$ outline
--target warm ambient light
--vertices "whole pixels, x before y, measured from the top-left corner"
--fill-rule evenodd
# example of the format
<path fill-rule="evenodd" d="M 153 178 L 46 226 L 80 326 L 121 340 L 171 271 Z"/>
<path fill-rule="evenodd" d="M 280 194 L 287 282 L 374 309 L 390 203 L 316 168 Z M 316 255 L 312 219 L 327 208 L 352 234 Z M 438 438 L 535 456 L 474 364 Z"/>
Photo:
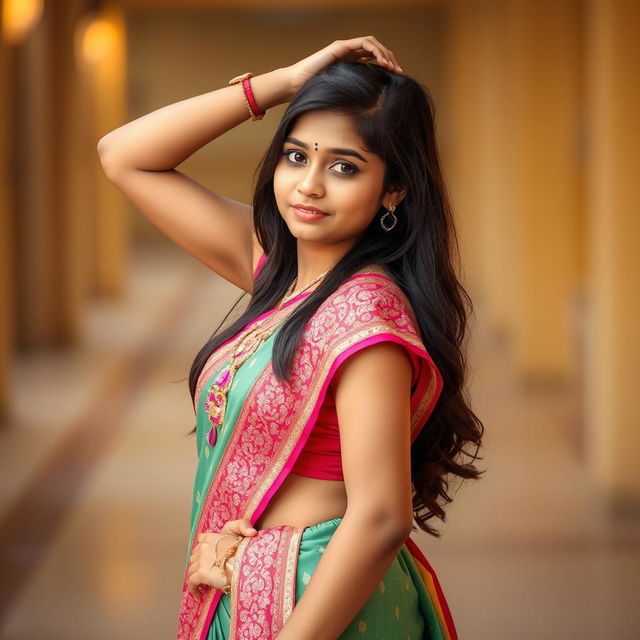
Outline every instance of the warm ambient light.
<path fill-rule="evenodd" d="M 2 4 L 2 17 L 3 37 L 5 41 L 11 44 L 16 44 L 23 40 L 27 34 L 37 23 L 42 15 L 43 5 L 42 0 L 5 0 Z"/>
<path fill-rule="evenodd" d="M 120 34 L 117 25 L 112 21 L 105 18 L 96 18 L 87 24 L 82 37 L 81 48 L 82 54 L 86 62 L 95 63 L 107 57 L 118 45 L 120 38 Z"/>

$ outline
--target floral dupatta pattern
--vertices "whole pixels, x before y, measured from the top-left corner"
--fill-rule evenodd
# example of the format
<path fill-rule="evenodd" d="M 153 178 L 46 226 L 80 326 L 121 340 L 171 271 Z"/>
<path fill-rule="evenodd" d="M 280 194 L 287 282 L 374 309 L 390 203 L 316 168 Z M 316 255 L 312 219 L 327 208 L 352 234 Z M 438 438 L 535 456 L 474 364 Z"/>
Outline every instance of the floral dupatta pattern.
<path fill-rule="evenodd" d="M 272 368 L 270 354 L 277 330 L 260 347 L 254 356 L 240 367 L 229 394 L 229 406 L 216 445 L 209 450 L 204 433 L 207 428 L 202 414 L 207 385 L 228 360 L 232 350 L 244 333 L 255 321 L 265 318 L 265 327 L 273 316 L 273 310 L 262 314 L 214 352 L 204 367 L 197 383 L 195 398 L 199 426 L 198 446 L 208 465 L 209 475 L 200 479 L 204 491 L 196 493 L 188 556 L 193 552 L 199 533 L 219 531 L 227 521 L 247 517 L 254 525 L 292 468 L 312 429 L 334 372 L 347 357 L 365 347 L 386 340 L 405 345 L 412 358 L 411 429 L 413 442 L 427 421 L 442 389 L 442 378 L 422 342 L 411 305 L 402 290 L 387 276 L 375 273 L 359 273 L 350 277 L 324 301 L 306 326 L 294 357 L 290 382 L 277 380 Z M 284 525 L 263 530 L 242 542 L 237 551 L 232 580 L 230 638 L 266 639 L 276 637 L 295 605 L 295 582 L 297 555 L 302 529 Z M 179 640 L 204 640 L 222 592 L 201 585 L 202 602 L 198 602 L 189 594 L 185 570 L 177 636 Z M 457 638 L 449 610 L 435 573 L 412 540 L 408 537 L 407 545 L 424 581 L 436 611 L 442 639 Z M 287 305 L 297 304 L 311 292 L 306 292 L 289 301 Z"/>

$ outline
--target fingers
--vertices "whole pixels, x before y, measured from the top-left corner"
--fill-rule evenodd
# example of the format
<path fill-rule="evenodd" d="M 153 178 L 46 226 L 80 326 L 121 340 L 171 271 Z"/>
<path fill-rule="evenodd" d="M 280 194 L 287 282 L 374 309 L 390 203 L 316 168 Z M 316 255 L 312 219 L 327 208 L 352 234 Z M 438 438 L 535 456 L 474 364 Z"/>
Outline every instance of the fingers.
<path fill-rule="evenodd" d="M 382 61 L 385 65 L 393 70 L 402 72 L 402 69 L 395 58 L 395 54 L 389 49 L 385 47 L 373 36 L 367 36 L 377 47 L 377 52 L 382 57 Z"/>
<path fill-rule="evenodd" d="M 200 583 L 197 579 L 197 573 L 196 576 L 190 576 L 188 580 L 188 589 L 191 594 L 196 601 L 201 602 L 202 597 L 200 591 L 198 587 Z"/>
<path fill-rule="evenodd" d="M 240 532 L 239 530 L 240 535 L 248 536 L 257 534 L 257 530 L 252 526 L 250 520 L 245 518 L 239 521 L 240 525 Z"/>
<path fill-rule="evenodd" d="M 354 38 L 361 48 L 371 52 L 375 55 L 366 57 L 375 58 L 380 65 L 397 72 L 403 72 L 403 70 L 398 63 L 394 53 L 389 49 L 385 47 L 373 36 L 367 36 L 363 38 Z"/>
<path fill-rule="evenodd" d="M 245 536 L 252 536 L 257 534 L 257 530 L 253 527 L 247 518 L 237 520 L 229 521 L 221 528 L 221 533 L 228 533 Z"/>
<path fill-rule="evenodd" d="M 219 532 L 202 532 L 197 537 L 197 542 L 190 556 L 187 571 L 187 583 L 189 591 L 196 601 L 201 602 L 202 595 L 198 587 L 202 584 L 211 586 L 210 566 L 215 558 L 215 548 L 222 534 L 233 535 L 245 537 L 254 536 L 258 533 L 247 517 L 239 520 L 228 521 Z"/>
<path fill-rule="evenodd" d="M 208 558 L 200 552 L 200 546 L 191 555 L 187 571 L 187 583 L 189 591 L 196 601 L 200 602 L 202 599 L 202 594 L 200 590 L 200 585 L 212 586 L 211 581 L 210 569 L 207 568 L 211 562 L 211 558 Z"/>
<path fill-rule="evenodd" d="M 190 557 L 187 572 L 187 585 L 190 593 L 197 602 L 201 602 L 202 597 L 198 587 L 204 581 L 200 574 L 200 565 L 201 547 L 198 543 L 195 548 Z M 205 540 L 206 534 L 201 534 L 197 537 L 200 544 Z"/>

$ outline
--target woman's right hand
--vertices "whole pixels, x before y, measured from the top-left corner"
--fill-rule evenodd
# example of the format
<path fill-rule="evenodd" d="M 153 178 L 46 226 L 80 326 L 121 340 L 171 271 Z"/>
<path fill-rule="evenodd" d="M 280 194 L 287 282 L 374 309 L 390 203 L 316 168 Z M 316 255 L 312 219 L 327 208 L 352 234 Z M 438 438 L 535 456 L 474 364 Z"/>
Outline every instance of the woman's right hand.
<path fill-rule="evenodd" d="M 291 73 L 291 85 L 295 92 L 310 78 L 325 67 L 339 60 L 344 60 L 350 62 L 369 62 L 374 61 L 392 71 L 403 72 L 396 59 L 394 53 L 384 46 L 373 36 L 366 36 L 343 40 L 337 40 L 315 53 L 288 67 Z"/>
<path fill-rule="evenodd" d="M 196 601 L 201 602 L 201 594 L 198 587 L 202 584 L 220 589 L 231 580 L 231 573 L 225 563 L 224 569 L 226 581 L 218 568 L 213 568 L 213 562 L 216 558 L 221 559 L 226 551 L 238 540 L 232 539 L 236 536 L 245 537 L 257 536 L 258 532 L 251 524 L 247 517 L 242 519 L 227 521 L 219 532 L 207 532 L 199 534 L 197 542 L 190 557 L 187 571 L 188 577 L 188 589 Z M 226 534 L 230 537 L 220 545 L 220 539 Z M 219 545 L 219 551 L 216 556 L 216 550 Z"/>
<path fill-rule="evenodd" d="M 229 534 L 234 534 L 249 537 L 257 534 L 257 530 L 252 526 L 250 520 L 247 518 L 242 518 L 240 519 L 227 521 L 220 530 L 220 533 Z"/>

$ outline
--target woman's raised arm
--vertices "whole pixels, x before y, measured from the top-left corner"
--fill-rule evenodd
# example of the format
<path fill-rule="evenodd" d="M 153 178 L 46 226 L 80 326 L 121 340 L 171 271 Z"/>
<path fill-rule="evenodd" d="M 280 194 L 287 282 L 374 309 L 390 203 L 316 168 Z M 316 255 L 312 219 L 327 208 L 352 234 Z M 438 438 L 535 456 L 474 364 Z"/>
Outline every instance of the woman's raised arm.
<path fill-rule="evenodd" d="M 254 233 L 252 209 L 248 204 L 238 202 L 212 192 L 175 169 L 181 163 L 200 148 L 250 117 L 240 84 L 234 84 L 160 108 L 112 131 L 101 138 L 97 146 L 101 162 L 106 175 L 145 216 L 172 240 L 222 277 L 248 292 L 253 291 L 253 274 L 262 250 Z M 399 70 L 395 57 L 371 35 L 347 40 L 337 40 L 294 64 L 251 78 L 251 87 L 258 106 L 263 110 L 288 101 L 304 82 L 324 67 L 339 59 L 354 60 L 371 60 Z"/>
<path fill-rule="evenodd" d="M 98 143 L 98 149 L 105 171 L 112 173 L 131 169 L 151 171 L 167 171 L 173 169 L 206 144 L 243 122 L 249 119 L 249 113 L 244 102 L 241 84 L 234 84 L 168 105 L 136 119 L 106 134 Z M 289 100 L 292 94 L 291 71 L 287 68 L 282 68 L 251 78 L 251 87 L 259 106 L 264 110 Z"/>
<path fill-rule="evenodd" d="M 251 207 L 213 192 L 174 169 L 200 148 L 250 117 L 244 101 L 242 85 L 234 84 L 166 106 L 134 120 L 110 132 L 100 139 L 97 148 L 105 174 L 132 203 L 156 226 L 172 240 L 221 276 L 250 293 L 253 287 L 253 272 L 261 251 L 254 233 Z M 250 79 L 257 105 L 264 110 L 289 100 L 294 91 L 290 68 L 281 68 Z"/>

